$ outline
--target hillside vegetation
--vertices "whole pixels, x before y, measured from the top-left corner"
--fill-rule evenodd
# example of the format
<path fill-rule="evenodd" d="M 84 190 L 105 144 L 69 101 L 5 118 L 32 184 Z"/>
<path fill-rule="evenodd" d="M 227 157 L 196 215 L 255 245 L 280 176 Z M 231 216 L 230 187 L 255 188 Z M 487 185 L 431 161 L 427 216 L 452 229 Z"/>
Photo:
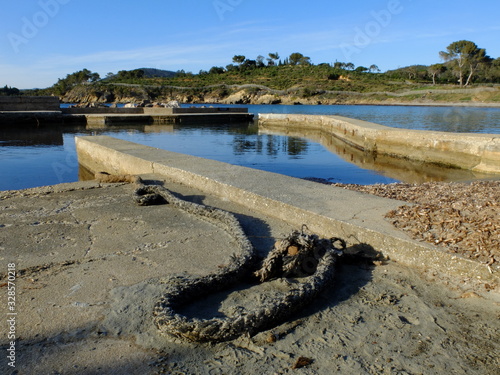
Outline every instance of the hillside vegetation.
<path fill-rule="evenodd" d="M 313 64 L 310 58 L 300 53 L 293 53 L 282 61 L 277 53 L 270 53 L 267 59 L 260 55 L 254 60 L 236 54 L 226 67 L 213 67 L 207 71 L 203 70 L 196 74 L 182 70 L 175 72 L 143 68 L 130 71 L 120 71 L 116 74 L 110 73 L 103 79 L 86 69 L 69 75 L 48 89 L 34 91 L 30 94 L 47 95 L 59 95 L 64 102 L 125 102 L 146 100 L 159 101 L 177 100 L 186 103 L 269 104 L 327 104 L 358 103 L 429 102 L 500 103 L 500 58 L 494 59 L 486 55 L 485 50 L 468 41 L 459 41 L 449 45 L 446 50 L 439 53 L 444 63 L 429 66 L 415 65 L 381 73 L 376 65 L 364 67 L 342 62 Z"/>

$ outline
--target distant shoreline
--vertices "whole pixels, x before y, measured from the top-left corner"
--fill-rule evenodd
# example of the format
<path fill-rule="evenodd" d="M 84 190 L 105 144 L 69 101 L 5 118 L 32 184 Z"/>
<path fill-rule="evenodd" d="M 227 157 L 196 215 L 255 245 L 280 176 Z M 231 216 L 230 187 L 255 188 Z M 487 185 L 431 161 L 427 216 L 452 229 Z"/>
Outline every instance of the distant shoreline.
<path fill-rule="evenodd" d="M 251 102 L 249 103 L 234 103 L 212 102 L 181 102 L 181 104 L 188 105 L 242 105 L 240 106 L 251 105 L 278 106 L 283 105 L 298 105 L 296 106 L 305 105 L 327 105 L 334 106 L 338 105 L 361 106 L 406 106 L 429 107 L 459 107 L 482 108 L 500 108 L 500 103 L 488 102 L 489 103 L 461 102 L 428 102 L 424 103 L 420 102 L 393 102 L 389 103 L 385 102 L 369 102 L 347 103 L 291 103 L 293 104 L 285 103 L 279 103 L 271 104 Z M 108 103 L 106 104 L 124 104 L 132 102 L 130 101 L 118 101 L 120 102 Z M 73 101 L 69 102 L 65 101 L 61 101 L 61 104 L 78 104 Z"/>
<path fill-rule="evenodd" d="M 85 85 L 76 86 L 68 92 L 58 98 L 64 103 L 103 103 L 139 103 L 147 101 L 151 103 L 176 101 L 180 103 L 206 105 L 214 104 L 225 105 L 231 104 L 252 105 L 370 105 L 397 106 L 420 106 L 487 107 L 496 108 L 500 107 L 500 89 L 493 87 L 457 88 L 450 89 L 432 88 L 398 91 L 399 92 L 379 91 L 367 92 L 311 89 L 306 87 L 296 87 L 280 90 L 257 84 L 226 85 L 222 84 L 197 87 L 146 85 L 115 83 L 117 84 Z"/>
<path fill-rule="evenodd" d="M 384 106 L 410 106 L 427 107 L 425 106 L 432 107 L 468 107 L 475 108 L 473 107 L 480 108 L 500 108 L 500 103 L 470 103 L 452 102 L 446 103 L 448 102 L 434 102 L 430 103 L 412 102 L 401 102 L 387 103 L 382 102 L 378 103 L 359 103 L 339 104 L 336 105 L 368 105 L 379 106 L 377 105 Z"/>

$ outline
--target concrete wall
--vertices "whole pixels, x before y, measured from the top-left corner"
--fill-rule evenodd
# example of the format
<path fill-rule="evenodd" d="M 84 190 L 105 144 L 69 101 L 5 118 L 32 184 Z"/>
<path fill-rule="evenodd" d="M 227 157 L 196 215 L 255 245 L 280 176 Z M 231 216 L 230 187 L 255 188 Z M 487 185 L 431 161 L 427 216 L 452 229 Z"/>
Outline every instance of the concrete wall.
<path fill-rule="evenodd" d="M 61 109 L 63 114 L 77 115 L 80 114 L 143 114 L 143 108 L 65 108 Z"/>
<path fill-rule="evenodd" d="M 193 113 L 246 113 L 248 112 L 248 108 L 239 108 L 227 107 L 205 108 L 196 108 L 192 107 L 194 108 L 174 108 L 172 109 L 174 114 Z"/>
<path fill-rule="evenodd" d="M 352 146 L 369 153 L 391 156 L 451 167 L 489 173 L 500 173 L 500 135 L 490 134 L 455 133 L 411 130 L 392 128 L 364 121 L 351 119 L 339 116 L 294 115 L 284 114 L 259 114 L 259 125 L 265 128 L 266 124 L 285 129 L 296 128 L 320 130 L 332 134 Z"/>
<path fill-rule="evenodd" d="M 349 246 L 369 245 L 395 261 L 431 272 L 443 273 L 457 277 L 460 283 L 465 279 L 473 281 L 495 283 L 499 281 L 498 276 L 490 273 L 486 265 L 446 253 L 429 244 L 412 240 L 403 232 L 398 230 L 382 218 L 387 212 L 407 203 L 382 198 L 281 175 L 163 150 L 105 136 L 79 137 L 75 138 L 79 163 L 92 172 L 103 171 L 120 174 L 158 174 L 177 182 L 223 198 L 287 222 L 299 228 L 305 223 L 310 230 L 325 237 L 338 236 L 346 240 Z"/>
<path fill-rule="evenodd" d="M 224 113 L 248 113 L 248 108 L 156 108 L 142 107 L 140 108 L 66 108 L 62 109 L 62 114 L 74 114 L 72 115 L 81 114 L 134 114 L 157 115 L 187 114 L 201 114 Z"/>
<path fill-rule="evenodd" d="M 146 107 L 142 108 L 144 114 L 154 115 L 175 114 L 209 114 L 232 113 L 248 113 L 248 108 L 230 108 L 226 107 L 222 108 L 164 108 L 150 108 Z"/>
<path fill-rule="evenodd" d="M 60 111 L 60 103 L 58 97 L 44 96 L 46 97 L 18 96 L 0 96 L 0 111 Z"/>

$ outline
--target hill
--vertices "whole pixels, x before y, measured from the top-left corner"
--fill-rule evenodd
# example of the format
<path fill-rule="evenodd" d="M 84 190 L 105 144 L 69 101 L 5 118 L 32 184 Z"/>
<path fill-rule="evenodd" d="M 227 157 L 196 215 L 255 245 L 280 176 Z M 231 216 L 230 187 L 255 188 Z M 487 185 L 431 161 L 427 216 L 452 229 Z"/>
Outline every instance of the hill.
<path fill-rule="evenodd" d="M 77 85 L 60 96 L 64 102 L 137 102 L 142 100 L 163 101 L 177 100 L 184 103 L 262 104 L 352 104 L 437 103 L 459 102 L 472 104 L 481 102 L 500 103 L 500 87 L 494 83 L 473 85 L 461 88 L 452 82 L 456 80 L 452 75 L 439 77 L 440 83 L 433 84 L 431 77 L 425 74 L 425 67 L 419 66 L 407 67 L 384 73 L 376 73 L 358 69 L 350 70 L 325 64 L 299 66 L 286 65 L 247 69 L 217 70 L 195 74 L 180 71 L 169 77 L 157 77 L 154 72 L 149 72 L 139 69 L 118 74 L 105 80 Z"/>
<path fill-rule="evenodd" d="M 260 55 L 254 60 L 241 55 L 234 55 L 232 64 L 222 67 L 214 66 L 207 71 L 203 70 L 196 74 L 182 70 L 176 72 L 150 68 L 137 69 L 110 74 L 104 79 L 86 69 L 69 75 L 48 89 L 40 90 L 39 94 L 59 95 L 64 102 L 84 101 L 115 102 L 148 100 L 159 101 L 178 100 L 185 103 L 286 104 L 368 104 L 404 102 L 409 103 L 455 102 L 472 103 L 483 102 L 500 103 L 500 58 L 494 59 L 486 55 L 485 50 L 468 41 L 460 41 L 451 44 L 448 49 L 439 53 L 445 63 L 429 65 L 414 65 L 381 73 L 376 65 L 365 67 L 343 62 L 313 64 L 310 58 L 296 51 L 282 61 L 277 53 L 270 53 L 267 59 Z"/>
<path fill-rule="evenodd" d="M 140 68 L 138 69 L 144 71 L 144 77 L 147 78 L 170 78 L 174 77 L 177 73 L 173 71 L 164 70 L 160 69 L 152 68 Z"/>

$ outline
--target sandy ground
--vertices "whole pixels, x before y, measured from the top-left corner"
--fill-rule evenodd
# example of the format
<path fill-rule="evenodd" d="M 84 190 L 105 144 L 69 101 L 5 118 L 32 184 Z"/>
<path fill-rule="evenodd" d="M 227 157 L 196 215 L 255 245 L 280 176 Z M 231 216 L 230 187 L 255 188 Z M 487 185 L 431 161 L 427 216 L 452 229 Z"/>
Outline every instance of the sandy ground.
<path fill-rule="evenodd" d="M 184 272 L 199 275 L 212 273 L 233 254 L 230 238 L 218 228 L 168 206 L 137 207 L 132 200 L 131 185 L 104 185 L 88 182 L 13 192 L 0 192 L 0 271 L 2 331 L 15 333 L 15 368 L 9 367 L 5 357 L 10 345 L 7 335 L 2 333 L 0 373 L 11 374 L 330 374 L 497 374 L 500 363 L 500 305 L 498 300 L 482 298 L 472 292 L 448 288 L 439 280 L 425 279 L 418 272 L 389 261 L 374 260 L 369 253 L 345 255 L 339 266 L 335 282 L 311 305 L 282 325 L 252 337 L 242 337 L 234 341 L 211 345 L 168 340 L 157 335 L 151 316 L 153 305 L 162 293 L 160 280 L 167 275 Z M 235 213 L 259 254 L 263 256 L 277 239 L 297 228 L 238 206 L 178 185 L 167 183 L 167 187 L 185 199 L 218 207 Z M 251 301 L 257 293 L 265 292 L 265 288 L 242 285 L 231 291 L 210 296 L 190 306 L 185 312 L 199 317 L 209 317 Z M 7 284 L 8 268 L 13 262 L 16 268 L 15 299 L 16 323 L 13 330 L 8 324 Z"/>

